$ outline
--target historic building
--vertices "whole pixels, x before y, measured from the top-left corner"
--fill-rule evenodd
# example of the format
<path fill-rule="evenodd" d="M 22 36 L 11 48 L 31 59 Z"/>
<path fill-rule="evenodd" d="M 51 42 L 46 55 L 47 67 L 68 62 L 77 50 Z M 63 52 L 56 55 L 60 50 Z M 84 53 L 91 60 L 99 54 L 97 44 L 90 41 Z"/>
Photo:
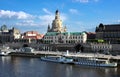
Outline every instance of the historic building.
<path fill-rule="evenodd" d="M 44 43 L 53 44 L 57 44 L 62 43 L 66 44 L 77 43 L 86 43 L 87 38 L 87 34 L 84 32 L 65 32 L 61 33 L 55 32 L 49 32 L 47 33 L 46 33 L 43 39 L 44 39 Z"/>
<path fill-rule="evenodd" d="M 62 22 L 61 18 L 60 20 L 60 15 L 58 10 L 56 10 L 55 14 L 55 18 L 52 23 L 52 27 L 50 29 L 50 25 L 48 25 L 48 29 L 47 32 L 66 32 L 67 30 L 66 25 L 63 29 Z"/>
<path fill-rule="evenodd" d="M 12 29 L 8 29 L 6 25 L 5 25 L 1 26 L 0 30 L 1 28 L 0 33 L 0 42 L 3 43 L 10 42 L 14 42 L 15 39 L 19 39 L 21 35 L 19 30 L 13 27 Z"/>
<path fill-rule="evenodd" d="M 96 33 L 94 32 L 86 32 L 87 36 L 87 42 L 92 42 L 93 39 L 94 41 L 96 37 Z"/>
<path fill-rule="evenodd" d="M 63 43 L 64 44 L 79 43 L 85 43 L 87 39 L 87 34 L 84 32 L 66 32 L 67 30 L 65 26 L 63 29 L 62 24 L 62 20 L 60 18 L 59 12 L 57 9 L 55 13 L 55 18 L 52 23 L 52 27 L 51 29 L 49 24 L 48 27 L 48 28 L 47 32 L 43 38 L 44 43 L 53 44 L 59 44 Z"/>
<path fill-rule="evenodd" d="M 23 33 L 21 38 L 24 39 L 42 39 L 43 35 L 38 33 L 37 31 L 28 31 Z"/>
<path fill-rule="evenodd" d="M 41 42 L 42 39 L 44 35 L 42 34 L 40 34 L 36 31 L 26 31 L 28 32 L 23 32 L 25 33 L 21 34 L 21 38 L 17 40 L 15 40 L 15 42 L 28 43 L 36 43 Z"/>
<path fill-rule="evenodd" d="M 115 24 L 107 25 L 103 25 L 102 23 L 97 27 L 96 28 L 96 39 L 102 39 L 106 41 L 106 42 L 113 43 L 120 43 L 120 24 Z"/>
<path fill-rule="evenodd" d="M 96 52 L 107 53 L 111 51 L 112 51 L 112 45 L 111 44 L 103 43 L 90 43 L 91 49 L 92 51 L 98 53 Z"/>

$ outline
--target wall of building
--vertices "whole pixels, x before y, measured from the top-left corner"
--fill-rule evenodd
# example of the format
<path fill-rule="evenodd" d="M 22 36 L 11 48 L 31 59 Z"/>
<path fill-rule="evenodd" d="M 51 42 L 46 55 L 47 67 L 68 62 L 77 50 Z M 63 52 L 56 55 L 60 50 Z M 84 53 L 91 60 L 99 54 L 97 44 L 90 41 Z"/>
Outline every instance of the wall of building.
<path fill-rule="evenodd" d="M 65 44 L 78 43 L 86 43 L 87 38 L 87 34 L 86 34 L 83 32 L 71 32 L 59 33 L 53 32 L 49 32 L 48 34 L 47 32 L 43 39 L 44 43 L 53 44 L 59 44 L 60 43 Z"/>
<path fill-rule="evenodd" d="M 106 25 L 101 24 L 97 27 L 96 28 L 96 39 L 102 39 L 106 41 L 107 42 L 109 42 L 113 44 L 119 44 L 120 42 L 120 24 L 116 24 Z"/>

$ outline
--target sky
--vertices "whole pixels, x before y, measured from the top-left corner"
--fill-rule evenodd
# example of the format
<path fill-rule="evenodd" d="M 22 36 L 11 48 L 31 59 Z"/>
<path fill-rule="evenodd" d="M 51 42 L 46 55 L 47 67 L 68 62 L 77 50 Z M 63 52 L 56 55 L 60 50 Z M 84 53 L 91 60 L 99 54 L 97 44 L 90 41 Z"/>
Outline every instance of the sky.
<path fill-rule="evenodd" d="M 10 28 L 14 27 L 18 29 L 22 32 L 31 31 L 37 31 L 40 33 L 45 34 L 47 31 L 48 24 L 50 24 L 52 26 L 51 24 L 55 17 L 55 11 L 58 9 L 60 13 L 60 17 L 63 23 L 63 26 L 66 26 L 68 32 L 83 32 L 81 31 L 94 32 L 97 25 L 98 27 L 100 23 L 107 24 L 119 24 L 120 22 L 120 0 L 0 0 L 0 26 L 5 25 L 3 24 L 7 25 L 8 28 Z"/>

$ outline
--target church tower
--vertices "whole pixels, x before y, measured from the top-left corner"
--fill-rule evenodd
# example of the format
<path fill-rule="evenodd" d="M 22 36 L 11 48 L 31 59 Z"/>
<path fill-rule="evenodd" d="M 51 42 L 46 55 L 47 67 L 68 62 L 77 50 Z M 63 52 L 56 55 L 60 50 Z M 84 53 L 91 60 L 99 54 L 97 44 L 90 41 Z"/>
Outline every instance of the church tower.
<path fill-rule="evenodd" d="M 62 27 L 62 20 L 60 18 L 60 14 L 58 10 L 56 10 L 55 14 L 55 18 L 52 23 L 52 27 L 51 30 L 49 25 L 49 29 L 48 32 L 65 32 L 67 31 L 63 29 L 66 29 Z"/>
<path fill-rule="evenodd" d="M 48 27 L 47 32 L 50 32 L 51 28 L 50 30 L 50 25 L 48 23 Z"/>

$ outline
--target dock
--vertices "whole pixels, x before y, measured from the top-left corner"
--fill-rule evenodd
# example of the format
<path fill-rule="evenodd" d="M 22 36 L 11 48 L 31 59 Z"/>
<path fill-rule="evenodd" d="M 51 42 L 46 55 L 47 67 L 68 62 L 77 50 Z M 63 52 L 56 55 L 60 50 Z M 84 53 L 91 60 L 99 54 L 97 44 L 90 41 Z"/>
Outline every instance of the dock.
<path fill-rule="evenodd" d="M 92 56 L 100 58 L 110 58 L 120 60 L 120 55 L 112 56 L 114 55 L 108 55 L 96 53 L 95 54 L 93 53 L 77 53 L 69 52 L 70 55 L 74 55 L 73 56 L 77 54 L 78 58 L 79 57 L 87 56 L 85 57 L 90 56 Z M 11 55 L 18 54 L 24 54 L 25 53 L 27 56 L 27 54 L 40 55 L 62 55 L 66 53 L 67 52 L 62 52 L 48 51 L 33 51 L 35 52 L 12 52 Z"/>
<path fill-rule="evenodd" d="M 36 51 L 32 52 L 12 52 L 11 51 L 10 56 L 16 56 L 29 57 L 40 57 L 50 55 L 54 55 L 59 56 L 64 54 L 67 52 L 63 52 L 55 51 L 57 52 L 53 51 Z M 79 57 L 85 57 L 83 56 L 87 57 L 92 56 L 100 58 L 104 58 L 109 59 L 113 61 L 117 61 L 119 65 L 120 63 L 120 55 L 112 56 L 114 55 L 108 55 L 96 53 L 95 54 L 93 53 L 78 53 L 69 52 L 70 55 L 75 56 L 76 56 L 76 53 L 78 58 Z"/>

